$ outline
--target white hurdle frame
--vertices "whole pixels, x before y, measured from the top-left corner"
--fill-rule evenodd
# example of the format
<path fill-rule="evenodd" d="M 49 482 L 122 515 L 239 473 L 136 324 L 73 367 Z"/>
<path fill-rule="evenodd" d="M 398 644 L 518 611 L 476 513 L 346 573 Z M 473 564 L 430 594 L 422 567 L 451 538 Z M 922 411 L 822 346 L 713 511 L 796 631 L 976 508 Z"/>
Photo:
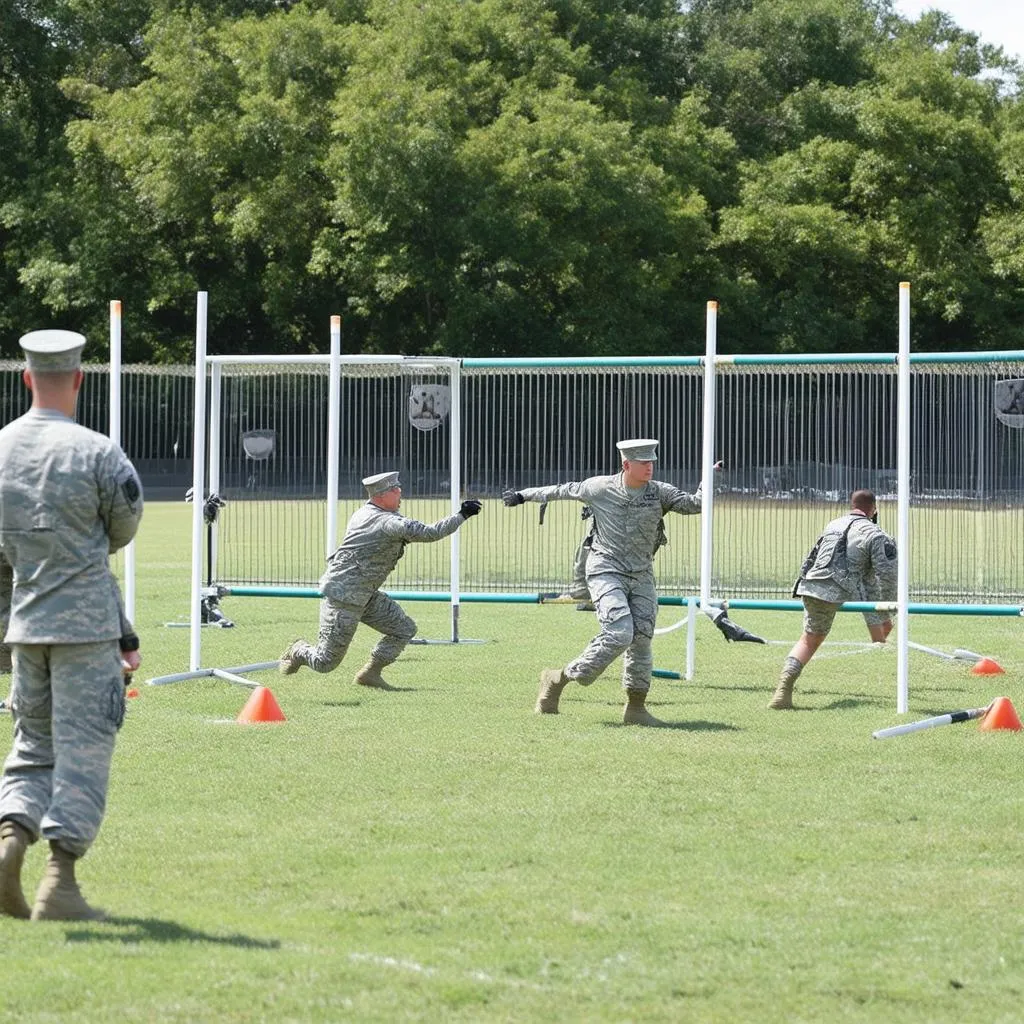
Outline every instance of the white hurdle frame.
<path fill-rule="evenodd" d="M 220 487 L 220 412 L 222 369 L 223 365 L 329 364 L 328 408 L 326 526 L 325 560 L 337 547 L 339 487 L 341 356 L 341 316 L 330 317 L 330 355 L 231 355 L 211 356 L 207 355 L 208 292 L 197 293 L 192 502 L 192 544 L 189 671 L 148 679 L 148 685 L 160 685 L 210 676 L 254 689 L 258 685 L 240 674 L 277 668 L 278 660 L 250 664 L 226 669 L 201 667 L 202 599 L 206 584 L 203 579 L 204 531 L 203 507 L 206 499 L 206 483 L 208 478 L 211 495 Z M 460 360 L 447 357 L 426 357 L 354 355 L 346 357 L 345 363 L 366 365 L 393 364 L 445 368 L 451 373 L 450 494 L 453 508 L 458 508 L 461 490 L 461 425 Z M 458 531 L 451 538 L 450 579 L 451 643 L 459 643 L 458 620 L 460 603 Z M 216 575 L 217 523 L 211 525 L 212 544 L 211 571 Z M 207 447 L 207 413 L 206 390 L 208 370 L 211 386 L 210 413 L 210 443 Z"/>

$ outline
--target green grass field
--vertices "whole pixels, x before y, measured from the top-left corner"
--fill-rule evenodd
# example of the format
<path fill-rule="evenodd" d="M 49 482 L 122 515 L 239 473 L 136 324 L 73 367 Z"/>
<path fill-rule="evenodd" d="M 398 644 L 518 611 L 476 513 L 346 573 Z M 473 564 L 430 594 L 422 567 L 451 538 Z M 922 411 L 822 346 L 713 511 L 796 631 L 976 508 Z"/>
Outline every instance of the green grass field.
<path fill-rule="evenodd" d="M 967 664 L 911 653 L 910 714 L 895 714 L 895 652 L 826 646 L 798 682 L 795 713 L 765 710 L 786 646 L 727 645 L 707 622 L 700 622 L 695 681 L 655 680 L 649 705 L 672 729 L 623 728 L 618 664 L 590 688 L 567 688 L 559 717 L 533 715 L 538 672 L 574 657 L 595 631 L 595 619 L 568 606 L 465 605 L 461 633 L 486 644 L 410 647 L 388 676 L 399 692 L 364 691 L 350 682 L 374 640 L 362 629 L 341 669 L 328 676 L 262 674 L 288 719 L 284 724 L 243 726 L 234 721 L 249 692 L 213 678 L 139 689 L 117 747 L 106 823 L 78 873 L 88 898 L 113 915 L 105 924 L 33 924 L 0 918 L 0 1020 L 21 1022 L 424 1021 L 1018 1022 L 1023 1000 L 1020 767 L 1024 733 L 981 733 L 973 721 L 879 742 L 870 735 L 881 727 L 1010 696 L 1024 714 L 1019 619 L 914 618 L 913 639 L 946 650 L 962 646 L 997 657 L 1006 675 L 973 676 Z M 188 668 L 188 631 L 163 626 L 188 614 L 189 506 L 152 504 L 138 540 L 139 629 L 147 678 Z M 203 666 L 228 666 L 275 658 L 292 638 L 316 631 L 316 601 L 227 599 L 235 629 L 203 631 Z M 780 642 L 797 638 L 798 615 L 736 613 L 740 623 Z M 424 638 L 447 635 L 445 605 L 408 604 Z M 679 670 L 685 657 L 683 629 L 655 640 L 656 665 Z M 841 615 L 832 639 L 848 643 L 867 637 L 860 616 Z M 26 888 L 34 892 L 45 854 L 37 845 L 26 858 Z M 7 749 L 11 719 L 3 716 L 0 741 Z M 673 623 L 680 609 L 666 608 L 659 625 Z"/>

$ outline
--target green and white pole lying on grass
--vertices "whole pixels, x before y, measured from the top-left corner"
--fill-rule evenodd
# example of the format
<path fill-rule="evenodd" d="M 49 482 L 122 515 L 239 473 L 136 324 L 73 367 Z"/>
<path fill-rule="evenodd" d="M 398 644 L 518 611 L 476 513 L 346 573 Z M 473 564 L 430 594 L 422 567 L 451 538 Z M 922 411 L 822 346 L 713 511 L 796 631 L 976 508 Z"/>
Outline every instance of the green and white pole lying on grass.
<path fill-rule="evenodd" d="M 984 716 L 991 706 L 956 711 L 910 723 L 894 726 L 876 731 L 871 735 L 876 739 L 883 739 L 943 725 L 978 719 Z"/>

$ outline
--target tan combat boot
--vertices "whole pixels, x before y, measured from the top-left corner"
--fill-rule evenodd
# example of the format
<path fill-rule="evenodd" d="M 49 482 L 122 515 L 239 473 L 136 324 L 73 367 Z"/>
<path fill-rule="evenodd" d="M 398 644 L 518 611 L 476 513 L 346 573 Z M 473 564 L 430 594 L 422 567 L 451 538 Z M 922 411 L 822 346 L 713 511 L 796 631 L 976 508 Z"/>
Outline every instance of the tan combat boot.
<path fill-rule="evenodd" d="M 56 841 L 50 841 L 50 852 L 44 876 L 39 888 L 31 915 L 32 921 L 61 920 L 103 920 L 106 916 L 103 911 L 92 907 L 85 901 L 75 877 L 75 856 L 62 848 Z"/>
<path fill-rule="evenodd" d="M 540 686 L 537 700 L 534 711 L 539 714 L 559 714 L 559 700 L 562 690 L 570 681 L 561 669 L 545 669 L 540 674 Z"/>
<path fill-rule="evenodd" d="M 803 667 L 802 663 L 794 657 L 787 657 L 785 662 L 774 694 L 768 705 L 769 710 L 793 710 L 792 695 L 796 679 L 798 678 Z"/>
<path fill-rule="evenodd" d="M 381 673 L 383 665 L 371 659 L 368 663 L 361 668 L 354 678 L 354 682 L 359 685 L 389 691 L 398 689 L 384 680 Z"/>
<path fill-rule="evenodd" d="M 296 656 L 296 650 L 305 642 L 301 640 L 294 640 L 280 657 L 278 665 L 280 674 L 289 675 L 296 673 L 300 667 L 305 663 Z"/>
<path fill-rule="evenodd" d="M 10 819 L 5 819 L 0 825 L 0 914 L 23 919 L 29 919 L 31 911 L 24 897 L 21 882 L 21 871 L 26 850 L 31 840 L 31 834 L 19 824 Z"/>
<path fill-rule="evenodd" d="M 647 691 L 627 689 L 627 702 L 624 708 L 623 717 L 623 724 L 657 727 L 667 724 L 653 717 L 647 710 L 645 706 Z"/>

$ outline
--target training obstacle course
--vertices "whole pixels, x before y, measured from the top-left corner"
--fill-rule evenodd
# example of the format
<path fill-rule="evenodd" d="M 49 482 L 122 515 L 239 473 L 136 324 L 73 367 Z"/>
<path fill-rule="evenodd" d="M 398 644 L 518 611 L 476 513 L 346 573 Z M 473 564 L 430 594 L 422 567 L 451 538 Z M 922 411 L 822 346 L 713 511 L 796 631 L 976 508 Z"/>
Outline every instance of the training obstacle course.
<path fill-rule="evenodd" d="M 340 320 L 332 324 L 332 353 L 307 357 L 206 357 L 193 368 L 120 366 L 120 303 L 111 303 L 111 366 L 87 366 L 79 418 L 98 429 L 119 430 L 123 447 L 140 469 L 189 465 L 189 452 L 204 451 L 202 505 L 194 511 L 198 602 L 236 596 L 268 587 L 314 588 L 340 526 L 363 499 L 358 479 L 385 464 L 402 472 L 406 512 L 424 520 L 442 517 L 461 496 L 496 500 L 503 488 L 614 472 L 614 441 L 621 436 L 652 435 L 662 438 L 658 476 L 691 490 L 708 474 L 710 457 L 726 460 L 710 488 L 704 517 L 667 517 L 669 545 L 657 555 L 656 569 L 662 597 L 699 596 L 701 609 L 785 600 L 803 553 L 826 520 L 843 511 L 849 490 L 866 485 L 879 494 L 883 527 L 906 534 L 906 614 L 1021 615 L 1016 602 L 1024 591 L 1024 560 L 1008 556 L 1024 531 L 1024 353 L 907 353 L 902 365 L 893 355 L 738 356 L 568 359 L 418 359 L 340 354 Z M 408 599 L 448 600 L 452 607 L 452 640 L 458 639 L 457 611 L 466 593 L 551 604 L 568 588 L 574 550 L 587 528 L 573 502 L 549 506 L 542 525 L 530 510 L 504 511 L 496 503 L 448 545 L 416 545 L 388 583 Z M 18 363 L 0 366 L 0 387 L 15 415 L 25 401 Z M 202 509 L 215 494 L 225 502 L 211 530 L 202 521 Z M 999 672 L 997 657 L 976 660 L 975 674 Z M 906 326 L 909 291 L 901 287 L 901 346 Z M 717 306 L 710 303 L 708 333 L 717 339 Z M 907 417 L 906 449 L 901 448 L 901 417 Z M 900 412 L 901 372 L 909 398 Z M 130 604 L 133 573 L 124 571 Z M 900 476 L 907 492 L 900 510 Z M 701 449 L 710 433 L 714 450 Z"/>

